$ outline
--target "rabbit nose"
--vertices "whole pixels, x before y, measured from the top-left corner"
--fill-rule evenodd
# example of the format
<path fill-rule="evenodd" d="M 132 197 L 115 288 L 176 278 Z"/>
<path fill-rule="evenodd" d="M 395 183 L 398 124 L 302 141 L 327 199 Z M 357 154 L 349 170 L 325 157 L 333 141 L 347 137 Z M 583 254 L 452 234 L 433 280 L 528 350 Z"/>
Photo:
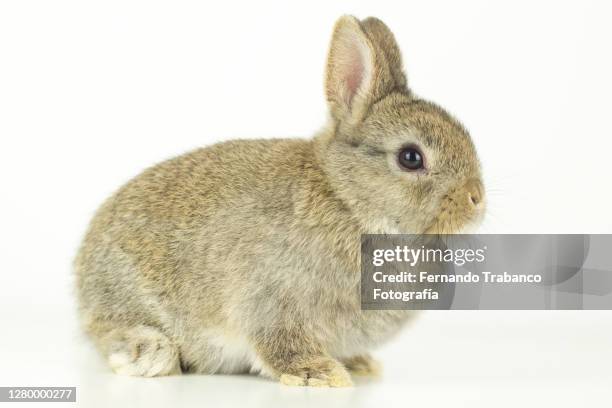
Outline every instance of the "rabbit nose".
<path fill-rule="evenodd" d="M 464 187 L 467 192 L 469 203 L 476 209 L 481 209 L 483 205 L 484 195 L 482 182 L 478 179 L 470 179 L 465 185 Z"/>

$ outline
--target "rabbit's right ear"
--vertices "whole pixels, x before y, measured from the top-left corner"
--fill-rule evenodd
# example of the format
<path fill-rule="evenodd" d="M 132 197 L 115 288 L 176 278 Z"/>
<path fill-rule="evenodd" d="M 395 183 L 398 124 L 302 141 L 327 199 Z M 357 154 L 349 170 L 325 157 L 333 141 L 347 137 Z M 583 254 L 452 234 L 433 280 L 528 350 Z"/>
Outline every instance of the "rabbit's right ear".
<path fill-rule="evenodd" d="M 351 16 L 344 16 L 337 21 L 334 30 L 328 57 L 325 88 L 326 94 L 332 117 L 338 122 L 356 124 L 366 116 L 371 104 L 395 90 L 407 93 L 406 80 L 402 71 L 400 54 L 392 34 L 389 30 L 379 19 L 369 18 L 362 22 Z"/>
<path fill-rule="evenodd" d="M 407 80 L 403 68 L 401 53 L 394 36 L 390 29 L 379 19 L 374 17 L 369 17 L 362 21 L 362 26 L 372 41 L 383 55 L 389 71 L 393 78 L 394 84 L 397 90 L 403 91 L 407 91 Z"/>

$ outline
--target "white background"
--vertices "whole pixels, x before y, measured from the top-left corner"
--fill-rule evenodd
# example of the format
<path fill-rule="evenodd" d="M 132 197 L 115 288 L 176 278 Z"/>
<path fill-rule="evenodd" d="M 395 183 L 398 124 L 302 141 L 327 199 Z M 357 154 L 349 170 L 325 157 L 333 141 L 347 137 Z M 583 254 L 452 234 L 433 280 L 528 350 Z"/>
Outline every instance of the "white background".
<path fill-rule="evenodd" d="M 384 378 L 343 390 L 292 389 L 255 377 L 190 376 L 156 379 L 125 378 L 112 375 L 76 328 L 70 263 L 95 207 L 120 185 L 149 165 L 193 148 L 236 137 L 309 137 L 326 121 L 322 83 L 325 56 L 333 23 L 341 14 L 375 15 L 391 26 L 402 49 L 410 84 L 416 93 L 448 107 L 469 128 L 482 158 L 490 208 L 482 232 L 612 233 L 610 166 L 612 73 L 610 7 L 605 1 L 545 2 L 432 1 L 310 2 L 59 1 L 3 0 L 0 7 L 0 385 L 78 386 L 78 400 L 84 405 L 169 406 L 173 401 L 200 406 L 262 405 L 409 406 L 606 406 L 611 402 L 612 312 L 430 312 L 376 355 L 386 366 Z"/>

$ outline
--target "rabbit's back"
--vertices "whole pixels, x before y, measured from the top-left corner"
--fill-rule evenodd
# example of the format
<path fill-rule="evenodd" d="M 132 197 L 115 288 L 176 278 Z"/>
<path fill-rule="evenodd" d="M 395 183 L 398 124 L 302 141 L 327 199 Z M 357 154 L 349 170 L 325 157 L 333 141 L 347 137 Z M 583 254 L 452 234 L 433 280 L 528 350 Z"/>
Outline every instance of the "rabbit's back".
<path fill-rule="evenodd" d="M 202 269 L 202 262 L 211 263 L 228 257 L 237 244 L 244 246 L 246 240 L 260 240 L 262 234 L 273 225 L 289 225 L 292 221 L 292 195 L 295 190 L 295 178 L 305 158 L 311 154 L 311 143 L 299 140 L 256 140 L 252 141 L 232 141 L 197 150 L 159 164 L 146 170 L 125 185 L 102 205 L 92 221 L 75 262 L 80 304 L 83 312 L 122 315 L 129 309 L 137 320 L 141 314 L 151 314 L 151 306 L 157 304 L 160 297 L 170 303 L 184 304 L 187 297 L 193 297 L 193 293 L 183 293 L 192 285 L 215 285 L 217 280 L 210 276 L 210 267 Z M 254 235 L 249 233 L 259 224 L 263 229 Z M 213 289 L 203 297 L 212 300 Z M 201 253 L 204 259 L 195 261 Z"/>

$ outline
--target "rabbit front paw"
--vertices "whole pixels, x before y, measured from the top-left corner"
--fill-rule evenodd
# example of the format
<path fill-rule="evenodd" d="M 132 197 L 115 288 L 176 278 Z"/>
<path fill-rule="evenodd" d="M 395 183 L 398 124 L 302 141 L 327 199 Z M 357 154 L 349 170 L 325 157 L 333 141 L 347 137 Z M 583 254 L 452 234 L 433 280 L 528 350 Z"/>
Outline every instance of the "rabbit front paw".
<path fill-rule="evenodd" d="M 288 372 L 280 375 L 280 382 L 285 385 L 296 386 L 335 387 L 349 387 L 353 385 L 350 375 L 343 365 L 334 359 L 321 357 L 310 361 Z"/>

